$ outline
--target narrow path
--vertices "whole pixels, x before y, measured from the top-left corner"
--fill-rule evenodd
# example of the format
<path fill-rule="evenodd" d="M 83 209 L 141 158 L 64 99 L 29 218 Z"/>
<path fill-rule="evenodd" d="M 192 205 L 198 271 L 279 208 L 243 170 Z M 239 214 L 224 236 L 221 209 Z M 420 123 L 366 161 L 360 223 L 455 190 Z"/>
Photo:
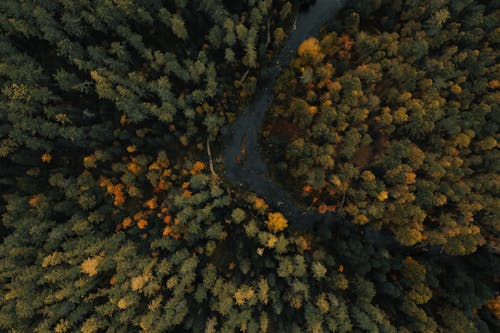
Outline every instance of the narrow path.
<path fill-rule="evenodd" d="M 266 111 L 270 106 L 273 100 L 273 88 L 276 80 L 283 68 L 287 66 L 292 58 L 296 56 L 296 51 L 301 43 L 309 37 L 318 36 L 321 26 L 337 14 L 346 2 L 345 0 L 319 0 L 305 12 L 300 13 L 296 21 L 295 30 L 291 32 L 285 45 L 274 61 L 269 71 L 268 81 L 260 85 L 253 99 L 238 118 L 226 131 L 224 159 L 225 175 L 230 182 L 244 187 L 256 193 L 271 205 L 279 209 L 295 227 L 302 229 L 312 229 L 316 220 L 326 218 L 316 213 L 306 212 L 302 210 L 293 203 L 287 192 L 270 179 L 266 163 L 259 148 L 259 132 L 263 123 Z M 244 144 L 245 154 L 244 158 L 238 156 Z"/>
<path fill-rule="evenodd" d="M 291 32 L 288 40 L 269 71 L 269 78 L 267 82 L 261 83 L 254 97 L 234 123 L 224 129 L 225 133 L 224 143 L 225 147 L 224 156 L 225 178 L 233 184 L 254 192 L 263 199 L 271 206 L 283 213 L 290 223 L 290 229 L 297 230 L 315 230 L 320 235 L 324 233 L 326 237 L 331 232 L 347 231 L 352 234 L 359 236 L 378 247 L 405 250 L 388 231 L 377 231 L 368 226 L 359 226 L 347 221 L 334 213 L 319 214 L 315 211 L 307 211 L 297 206 L 284 189 L 270 178 L 266 162 L 262 156 L 259 144 L 259 134 L 265 117 L 265 113 L 272 103 L 274 95 L 273 87 L 277 78 L 284 67 L 288 66 L 291 59 L 296 56 L 297 49 L 305 39 L 319 35 L 320 29 L 325 23 L 334 17 L 345 4 L 347 0 L 317 0 L 315 4 L 306 12 L 299 14 L 296 24 L 296 29 Z M 244 157 L 240 154 L 243 146 L 245 151 Z"/>

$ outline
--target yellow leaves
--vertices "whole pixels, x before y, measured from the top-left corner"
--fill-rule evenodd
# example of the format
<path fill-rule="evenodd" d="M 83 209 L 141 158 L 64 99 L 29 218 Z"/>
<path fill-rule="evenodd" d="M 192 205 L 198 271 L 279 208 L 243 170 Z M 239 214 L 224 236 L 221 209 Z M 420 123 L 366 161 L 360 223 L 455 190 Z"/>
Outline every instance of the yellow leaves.
<path fill-rule="evenodd" d="M 20 100 L 25 98 L 28 94 L 28 89 L 26 85 L 22 84 L 13 83 L 11 86 L 10 90 L 11 92 L 11 99 L 14 100 Z"/>
<path fill-rule="evenodd" d="M 132 153 L 136 152 L 137 148 L 135 145 L 129 145 L 126 149 L 128 153 Z"/>
<path fill-rule="evenodd" d="M 416 174 L 413 172 L 409 172 L 405 174 L 405 183 L 406 185 L 413 184 L 416 182 Z"/>
<path fill-rule="evenodd" d="M 321 48 L 318 39 L 314 38 L 315 37 L 311 37 L 302 42 L 298 49 L 298 55 L 302 57 L 306 56 L 312 57 L 316 57 L 320 54 Z"/>
<path fill-rule="evenodd" d="M 321 313 L 325 314 L 326 313 L 330 310 L 330 305 L 328 301 L 327 297 L 325 293 L 321 293 L 321 294 L 317 296 L 316 303 L 316 305 L 321 312 Z"/>
<path fill-rule="evenodd" d="M 437 207 L 442 206 L 446 204 L 447 202 L 447 198 L 446 196 L 442 194 L 438 194 L 435 198 L 434 203 Z"/>
<path fill-rule="evenodd" d="M 289 226 L 286 219 L 283 215 L 283 214 L 279 212 L 274 212 L 276 213 L 269 213 L 268 215 L 268 219 L 266 223 L 267 227 L 271 232 L 276 233 L 285 229 Z"/>
<path fill-rule="evenodd" d="M 371 172 L 372 171 L 366 170 L 362 172 L 361 177 L 366 181 L 371 181 L 375 180 L 375 175 Z"/>
<path fill-rule="evenodd" d="M 246 302 L 254 297 L 255 297 L 255 292 L 252 287 L 246 286 L 241 287 L 243 288 L 238 288 L 234 295 L 235 301 L 237 305 L 242 305 L 246 303 Z"/>
<path fill-rule="evenodd" d="M 317 114 L 318 110 L 317 106 L 309 106 L 308 111 L 311 115 L 313 115 Z"/>
<path fill-rule="evenodd" d="M 125 298 L 121 298 L 117 303 L 117 306 L 121 309 L 123 310 L 127 308 L 128 305 L 126 300 Z"/>
<path fill-rule="evenodd" d="M 362 225 L 367 223 L 369 221 L 367 217 L 363 214 L 358 214 L 354 216 L 354 220 L 353 221 L 354 223 Z"/>
<path fill-rule="evenodd" d="M 57 113 L 55 117 L 56 121 L 64 125 L 65 124 L 70 120 L 67 114 L 63 113 Z"/>
<path fill-rule="evenodd" d="M 462 88 L 457 84 L 453 84 L 450 88 L 450 90 L 453 94 L 457 95 L 461 94 L 462 90 Z"/>
<path fill-rule="evenodd" d="M 342 189 L 343 188 L 343 184 L 339 177 L 335 175 L 334 175 L 330 178 L 330 182 L 334 187 L 338 189 Z"/>
<path fill-rule="evenodd" d="M 413 97 L 411 93 L 409 92 L 404 92 L 397 98 L 397 102 L 400 103 L 404 103 L 411 99 Z"/>
<path fill-rule="evenodd" d="M 51 266 L 55 266 L 60 264 L 64 259 L 64 255 L 62 252 L 56 251 L 51 254 L 43 258 L 42 263 L 42 267 L 45 268 Z"/>
<path fill-rule="evenodd" d="M 90 75 L 92 79 L 98 83 L 104 80 L 104 79 L 97 71 L 93 70 L 91 72 L 90 70 Z"/>
<path fill-rule="evenodd" d="M 131 281 L 131 289 L 134 291 L 142 290 L 145 284 L 152 278 L 151 274 L 148 274 L 144 275 L 140 275 L 132 278 Z"/>
<path fill-rule="evenodd" d="M 101 252 L 99 255 L 89 258 L 85 259 L 81 265 L 80 266 L 80 270 L 84 273 L 90 276 L 94 276 L 98 273 L 98 269 L 97 268 L 99 264 L 104 258 L 104 253 Z"/>
<path fill-rule="evenodd" d="M 388 192 L 386 191 L 381 191 L 377 196 L 377 200 L 381 201 L 381 202 L 385 201 L 388 197 Z"/>
<path fill-rule="evenodd" d="M 394 113 L 393 118 L 396 123 L 399 124 L 406 122 L 409 118 L 406 112 L 407 112 L 406 108 L 402 107 L 399 107 Z"/>
<path fill-rule="evenodd" d="M 336 81 L 335 81 L 328 83 L 327 86 L 330 91 L 338 92 L 338 91 L 342 90 L 342 86 L 340 82 Z"/>
<path fill-rule="evenodd" d="M 276 235 L 269 234 L 269 236 L 265 244 L 265 246 L 271 249 L 275 247 L 277 242 L 278 242 L 278 237 L 274 236 Z"/>
<path fill-rule="evenodd" d="M 424 236 L 421 231 L 416 228 L 400 228 L 396 230 L 395 230 L 394 234 L 401 244 L 405 245 L 406 246 L 412 246 L 416 244 L 424 239 Z M 421 225 L 417 227 L 421 228 Z"/>
<path fill-rule="evenodd" d="M 52 155 L 50 153 L 46 152 L 41 155 L 41 161 L 45 163 L 50 163 L 52 160 Z"/>
<path fill-rule="evenodd" d="M 62 333 L 67 332 L 69 331 L 71 326 L 72 326 L 69 321 L 64 319 L 60 319 L 56 326 L 54 328 L 54 333 Z"/>

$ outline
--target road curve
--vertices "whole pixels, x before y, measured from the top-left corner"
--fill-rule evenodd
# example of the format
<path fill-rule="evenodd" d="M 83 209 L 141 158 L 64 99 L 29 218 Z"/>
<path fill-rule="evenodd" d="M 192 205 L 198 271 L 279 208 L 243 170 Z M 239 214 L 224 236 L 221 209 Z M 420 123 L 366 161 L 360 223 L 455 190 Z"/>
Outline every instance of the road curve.
<path fill-rule="evenodd" d="M 287 218 L 293 227 L 301 229 L 311 229 L 317 221 L 327 218 L 316 213 L 303 211 L 292 202 L 288 193 L 270 179 L 266 163 L 259 148 L 259 132 L 263 123 L 266 111 L 270 106 L 273 100 L 273 87 L 277 78 L 284 67 L 288 66 L 291 59 L 296 56 L 296 52 L 301 42 L 310 37 L 319 35 L 321 26 L 337 14 L 345 4 L 346 0 L 318 0 L 307 11 L 299 14 L 296 21 L 295 30 L 291 31 L 284 47 L 267 70 L 268 74 L 267 82 L 261 82 L 252 101 L 247 106 L 234 123 L 224 130 L 225 134 L 224 142 L 225 146 L 224 157 L 225 177 L 229 181 L 252 191 L 267 201 L 270 205 L 278 208 Z M 243 143 L 246 153 L 244 159 L 237 159 Z"/>

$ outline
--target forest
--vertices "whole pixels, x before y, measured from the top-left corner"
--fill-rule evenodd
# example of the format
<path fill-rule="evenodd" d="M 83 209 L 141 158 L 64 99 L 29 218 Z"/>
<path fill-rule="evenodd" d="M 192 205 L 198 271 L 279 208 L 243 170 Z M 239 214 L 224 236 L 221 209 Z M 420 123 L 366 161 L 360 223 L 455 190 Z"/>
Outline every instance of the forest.
<path fill-rule="evenodd" d="M 376 0 L 344 1 L 345 6 L 322 27 L 320 34 L 303 40 L 278 76 L 259 136 L 260 148 L 269 168 L 269 179 L 284 189 L 304 216 L 303 222 L 272 201 L 272 193 L 258 194 L 225 177 L 224 154 L 229 144 L 223 136 L 248 103 L 256 98 L 288 37 L 301 26 L 300 17 L 323 0 L 42 0 L 4 0 L 0 2 L 0 332 L 14 333 L 187 332 L 284 332 L 426 332 L 481 333 L 500 331 L 500 61 L 500 3 L 496 0 Z M 301 229 L 308 212 L 317 217 L 313 228 Z M 241 159 L 249 148 L 241 141 Z"/>

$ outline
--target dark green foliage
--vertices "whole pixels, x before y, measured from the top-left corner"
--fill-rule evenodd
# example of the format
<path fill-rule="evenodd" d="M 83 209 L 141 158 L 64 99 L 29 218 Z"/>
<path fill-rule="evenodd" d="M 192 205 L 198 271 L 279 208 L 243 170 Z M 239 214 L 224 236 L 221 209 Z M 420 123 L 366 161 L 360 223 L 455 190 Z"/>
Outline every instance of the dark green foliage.
<path fill-rule="evenodd" d="M 452 257 L 432 250 L 402 247 L 390 241 L 384 246 L 364 235 L 365 229 L 335 223 L 337 218 L 325 218 L 322 233 L 293 232 L 278 207 L 271 207 L 262 199 L 223 181 L 220 159 L 220 131 L 257 87 L 257 72 L 283 42 L 302 1 L 268 0 L 230 1 L 215 0 L 121 1 L 98 0 L 16 1 L 0 1 L 0 311 L 0 331 L 5 332 L 337 332 L 475 332 L 498 328 L 496 299 L 499 259 L 483 247 L 470 256 Z M 429 83 L 412 64 L 424 61 L 429 50 L 443 50 L 444 62 L 458 57 L 477 82 L 462 90 L 463 104 L 452 103 L 444 110 L 436 106 L 429 115 L 422 111 L 418 128 L 399 129 L 385 113 L 378 120 L 387 131 L 407 131 L 418 138 L 421 130 L 433 131 L 435 117 L 442 129 L 456 141 L 457 150 L 471 145 L 465 169 L 455 162 L 448 172 L 435 163 L 441 156 L 422 153 L 405 139 L 394 143 L 378 168 L 388 170 L 387 181 L 399 185 L 401 173 L 420 168 L 435 177 L 467 178 L 474 169 L 494 170 L 497 147 L 497 116 L 482 120 L 494 113 L 497 84 L 488 77 L 496 70 L 493 49 L 463 55 L 448 44 L 457 39 L 459 28 L 450 24 L 440 7 L 420 25 L 436 38 L 407 44 L 403 54 L 413 57 L 408 66 L 386 62 L 378 51 L 381 42 L 389 54 L 397 55 L 392 34 L 381 40 L 367 34 L 355 41 L 367 49 L 366 57 L 378 57 L 367 69 L 342 79 L 343 92 L 332 86 L 331 99 L 346 101 L 343 108 L 327 105 L 311 109 L 325 98 L 311 87 L 287 109 L 277 104 L 275 112 L 288 113 L 296 124 L 309 131 L 317 145 L 301 138 L 293 127 L 283 128 L 295 139 L 285 151 L 291 159 L 302 161 L 296 172 L 306 176 L 315 191 L 332 182 L 341 186 L 350 204 L 353 194 L 332 176 L 339 164 L 335 143 L 346 142 L 339 153 L 346 159 L 356 156 L 359 146 L 368 146 L 375 139 L 346 125 L 363 123 L 364 112 L 354 94 L 388 74 L 408 90 L 416 87 L 456 90 L 447 82 L 459 75 L 433 58 L 425 64 L 447 79 Z M 451 16 L 469 12 L 463 23 L 468 33 L 461 37 L 469 50 L 485 38 L 498 43 L 494 19 L 472 1 L 455 1 L 447 7 Z M 475 172 L 473 189 L 459 182 L 443 182 L 440 186 L 453 198 L 471 197 L 471 203 L 459 212 L 483 211 L 472 204 L 480 199 L 473 190 L 488 194 L 496 190 L 494 173 Z M 330 79 L 332 70 L 312 54 L 308 59 L 319 67 L 308 66 L 299 74 L 289 68 L 278 81 L 277 92 L 317 83 L 317 78 Z M 433 206 L 434 181 L 417 179 L 417 193 L 423 205 Z M 352 34 L 363 33 L 363 15 L 352 14 L 346 27 Z M 340 167 L 349 178 L 370 177 L 347 162 Z M 411 103 L 396 88 L 387 92 L 393 103 Z M 361 103 L 378 111 L 381 101 L 376 95 Z M 349 42 L 324 38 L 320 49 Z M 464 127 L 482 132 L 472 139 L 461 136 Z M 420 17 L 420 9 L 409 4 L 408 20 Z M 349 71 L 349 52 L 344 53 L 338 67 Z M 397 0 L 393 6 L 373 3 L 389 13 L 399 10 Z M 469 108 L 471 114 L 458 121 L 455 115 Z M 449 245 L 474 249 L 476 242 Z M 335 123 L 344 128 L 340 133 L 325 124 Z M 456 217 L 443 211 L 443 224 Z M 484 206 L 496 204 L 494 196 L 485 199 Z M 381 215 L 384 207 L 374 207 L 373 216 Z M 368 191 L 379 190 L 377 184 L 367 183 Z M 427 138 L 440 146 L 439 136 Z M 419 215 L 420 210 L 406 212 L 411 217 Z M 497 223 L 489 219 L 492 235 Z"/>

